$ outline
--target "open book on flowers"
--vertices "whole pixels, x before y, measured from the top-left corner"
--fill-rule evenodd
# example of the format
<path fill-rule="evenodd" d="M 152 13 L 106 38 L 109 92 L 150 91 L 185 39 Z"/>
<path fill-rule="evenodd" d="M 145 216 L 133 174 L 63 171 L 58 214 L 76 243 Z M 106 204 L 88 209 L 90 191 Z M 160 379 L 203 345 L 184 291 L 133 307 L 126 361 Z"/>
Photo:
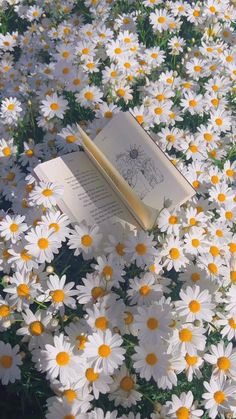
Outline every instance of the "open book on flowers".
<path fill-rule="evenodd" d="M 57 202 L 62 211 L 67 214 L 72 222 L 81 222 L 84 218 L 89 224 L 102 223 L 111 220 L 122 220 L 148 231 L 155 226 L 158 213 L 163 207 L 164 201 L 170 200 L 170 208 L 181 205 L 195 194 L 195 190 L 180 172 L 175 167 L 147 133 L 129 112 L 120 112 L 98 133 L 93 142 L 80 126 L 81 142 L 84 151 L 79 151 L 58 157 L 38 165 L 34 170 L 39 179 L 56 183 L 64 187 L 63 199 Z"/>

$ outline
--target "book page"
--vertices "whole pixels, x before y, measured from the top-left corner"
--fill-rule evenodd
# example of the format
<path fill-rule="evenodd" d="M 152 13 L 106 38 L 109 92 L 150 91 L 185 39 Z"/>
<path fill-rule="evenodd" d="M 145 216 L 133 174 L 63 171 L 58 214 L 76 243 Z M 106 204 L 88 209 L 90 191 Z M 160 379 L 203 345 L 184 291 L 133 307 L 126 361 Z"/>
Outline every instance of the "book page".
<path fill-rule="evenodd" d="M 114 116 L 110 122 L 101 130 L 94 140 L 95 143 L 103 152 L 145 204 L 159 210 L 163 207 L 163 203 L 165 199 L 171 200 L 171 207 L 180 205 L 195 194 L 195 190 L 174 166 L 166 156 L 129 112 L 120 112 Z"/>
<path fill-rule="evenodd" d="M 63 198 L 58 203 L 59 208 L 69 217 L 71 222 L 80 222 L 84 219 L 88 224 L 101 223 L 109 221 L 115 221 L 120 220 L 131 224 L 136 225 L 136 222 L 126 208 L 113 191 L 111 187 L 92 163 L 83 151 L 78 151 L 51 160 L 38 165 L 34 170 L 39 179 L 56 183 L 64 188 Z"/>
<path fill-rule="evenodd" d="M 137 221 L 145 231 L 153 227 L 156 219 L 156 210 L 146 205 L 142 201 L 135 192 L 124 179 L 117 170 L 114 166 L 106 157 L 103 153 L 83 130 L 78 126 L 80 133 L 82 137 L 82 143 L 84 150 L 91 160 L 108 182 L 111 186 L 118 197 L 120 198 L 131 213 L 137 220 Z"/>

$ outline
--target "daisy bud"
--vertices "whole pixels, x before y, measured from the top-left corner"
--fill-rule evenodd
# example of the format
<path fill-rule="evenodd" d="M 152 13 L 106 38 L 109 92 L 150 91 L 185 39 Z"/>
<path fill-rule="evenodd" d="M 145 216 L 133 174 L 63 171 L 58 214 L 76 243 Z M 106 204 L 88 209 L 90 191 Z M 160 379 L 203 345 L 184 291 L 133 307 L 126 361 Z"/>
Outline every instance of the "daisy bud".
<path fill-rule="evenodd" d="M 23 359 L 24 359 L 26 355 L 27 354 L 23 351 L 22 350 L 19 354 L 22 360 Z"/>
<path fill-rule="evenodd" d="M 8 275 L 4 275 L 2 279 L 3 279 L 3 282 L 8 283 L 10 282 L 10 277 Z"/>
<path fill-rule="evenodd" d="M 32 104 L 31 100 L 27 100 L 29 101 L 27 102 L 30 107 Z"/>
<path fill-rule="evenodd" d="M 51 325 L 53 328 L 58 326 L 58 322 L 59 323 L 57 319 L 55 319 L 55 318 L 51 320 Z"/>
<path fill-rule="evenodd" d="M 67 321 L 69 317 L 66 315 L 63 316 L 63 321 Z"/>
<path fill-rule="evenodd" d="M 80 320 L 81 319 L 77 316 L 76 315 L 73 319 L 73 322 L 79 322 Z"/>
<path fill-rule="evenodd" d="M 199 327 L 201 326 L 201 321 L 200 320 L 196 320 L 193 322 L 194 326 Z"/>
<path fill-rule="evenodd" d="M 158 413 L 160 413 L 161 412 L 162 406 L 159 402 L 156 402 L 154 405 L 154 411 Z"/>
<path fill-rule="evenodd" d="M 3 327 L 7 329 L 8 328 L 11 326 L 11 321 L 8 319 L 6 320 L 2 323 Z"/>
<path fill-rule="evenodd" d="M 54 267 L 50 265 L 48 267 L 47 265 L 46 272 L 49 273 L 53 273 L 54 271 Z"/>

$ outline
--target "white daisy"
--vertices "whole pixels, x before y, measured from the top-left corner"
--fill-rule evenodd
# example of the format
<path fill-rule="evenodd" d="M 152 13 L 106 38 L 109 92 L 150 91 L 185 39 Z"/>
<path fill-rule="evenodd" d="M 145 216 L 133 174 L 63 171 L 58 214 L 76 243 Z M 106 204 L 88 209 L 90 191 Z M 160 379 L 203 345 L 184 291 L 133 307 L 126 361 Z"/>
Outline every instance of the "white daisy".
<path fill-rule="evenodd" d="M 104 333 L 99 330 L 98 332 L 88 336 L 88 342 L 85 347 L 84 354 L 87 359 L 92 365 L 95 371 L 103 370 L 105 374 L 112 374 L 114 370 L 122 364 L 124 357 L 125 350 L 121 346 L 124 340 L 117 334 L 112 334 L 108 328 Z"/>
<path fill-rule="evenodd" d="M 25 232 L 28 228 L 27 224 L 23 222 L 25 220 L 25 216 L 17 215 L 12 217 L 8 215 L 6 215 L 6 217 L 1 220 L 0 223 L 0 235 L 6 239 L 4 240 L 11 240 L 12 243 L 16 243 L 20 238 L 23 232 Z"/>
<path fill-rule="evenodd" d="M 29 196 L 30 200 L 33 205 L 42 205 L 47 208 L 50 208 L 56 205 L 58 200 L 62 198 L 63 192 L 63 188 L 53 183 L 47 182 L 39 182 L 39 184 L 35 186 Z"/>
<path fill-rule="evenodd" d="M 42 100 L 42 104 L 40 105 L 40 109 L 43 116 L 49 119 L 56 117 L 63 119 L 65 113 L 68 108 L 68 101 L 57 95 L 57 93 L 53 93 L 51 96 L 47 95 L 45 100 Z"/>
<path fill-rule="evenodd" d="M 210 321 L 214 315 L 214 311 L 215 305 L 211 302 L 212 298 L 208 290 L 201 291 L 199 286 L 195 285 L 197 286 L 191 287 L 188 286 L 185 290 L 181 290 L 179 296 L 180 294 L 181 301 L 177 301 L 175 304 L 177 313 L 182 317 L 184 317 L 186 322 L 192 322 L 195 320 Z"/>
<path fill-rule="evenodd" d="M 61 243 L 58 237 L 54 232 L 53 229 L 49 229 L 45 226 L 36 226 L 36 228 L 29 231 L 27 235 L 25 236 L 25 240 L 29 243 L 25 247 L 26 251 L 27 249 L 31 255 L 35 256 L 40 263 L 42 263 L 46 261 L 50 263 L 53 259 L 55 254 L 59 253 L 59 248 L 61 247 Z"/>
<path fill-rule="evenodd" d="M 37 349 L 33 350 L 32 355 L 33 353 L 32 359 L 35 364 L 37 369 L 43 372 L 47 372 L 47 379 L 53 380 L 59 376 L 60 382 L 65 385 L 76 382 L 78 377 L 81 373 L 80 367 L 81 363 L 80 357 L 74 354 L 74 349 L 69 342 L 67 338 L 62 334 L 58 335 L 60 336 L 55 335 L 53 345 L 49 344 L 45 344 L 45 350 Z"/>
<path fill-rule="evenodd" d="M 132 358 L 134 362 L 134 366 L 135 370 L 139 373 L 141 378 L 144 378 L 149 381 L 152 377 L 156 381 L 165 374 L 169 366 L 170 355 L 166 354 L 166 349 L 164 345 L 160 343 L 154 346 L 150 344 L 146 343 L 139 346 L 135 346 L 135 352 Z"/>
<path fill-rule="evenodd" d="M 171 402 L 167 402 L 168 410 L 168 414 L 170 418 L 187 419 L 197 419 L 202 416 L 204 412 L 200 409 L 196 409 L 196 403 L 194 403 L 194 400 L 193 395 L 191 391 L 188 391 L 188 393 L 181 393 L 179 398 L 175 395 L 176 394 L 172 395 L 172 400 Z"/>
<path fill-rule="evenodd" d="M 47 288 L 46 293 L 48 294 L 51 301 L 51 308 L 56 311 L 59 310 L 60 314 L 63 315 L 65 310 L 65 306 L 75 309 L 76 307 L 76 301 L 72 296 L 77 295 L 77 291 L 72 289 L 76 283 L 72 282 L 66 283 L 66 275 L 63 275 L 60 279 L 55 273 L 54 275 L 50 275 L 47 281 Z"/>
<path fill-rule="evenodd" d="M 226 411 L 236 407 L 236 386 L 230 384 L 229 380 L 221 379 L 216 379 L 212 376 L 209 382 L 204 381 L 204 387 L 208 391 L 201 396 L 205 399 L 204 406 L 207 411 L 208 411 L 209 417 L 213 419 L 217 417 L 218 413 L 223 415 Z"/>
<path fill-rule="evenodd" d="M 2 383 L 2 385 L 6 385 L 9 383 L 13 383 L 21 378 L 21 372 L 19 366 L 23 364 L 22 363 L 21 357 L 19 353 L 19 345 L 17 345 L 13 347 L 8 343 L 4 343 L 3 341 L 0 341 L 0 379 Z"/>

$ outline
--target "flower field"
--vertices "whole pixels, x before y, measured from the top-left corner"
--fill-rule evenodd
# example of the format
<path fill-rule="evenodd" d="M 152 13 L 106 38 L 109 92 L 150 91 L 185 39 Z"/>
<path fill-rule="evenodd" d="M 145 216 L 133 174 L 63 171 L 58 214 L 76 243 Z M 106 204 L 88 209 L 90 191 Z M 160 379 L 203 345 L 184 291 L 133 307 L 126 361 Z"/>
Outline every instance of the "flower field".
<path fill-rule="evenodd" d="M 0 419 L 181 419 L 236 418 L 236 188 L 236 0 L 0 0 L 0 338 Z M 78 122 L 92 139 L 119 111 L 129 111 L 149 134 L 196 190 L 196 195 L 180 207 L 171 210 L 169 202 L 163 202 L 155 229 L 145 232 L 120 223 L 106 225 L 105 231 L 100 225 L 90 225 L 86 222 L 72 224 L 56 205 L 63 195 L 62 185 L 36 180 L 33 169 L 40 163 L 82 148 Z"/>

